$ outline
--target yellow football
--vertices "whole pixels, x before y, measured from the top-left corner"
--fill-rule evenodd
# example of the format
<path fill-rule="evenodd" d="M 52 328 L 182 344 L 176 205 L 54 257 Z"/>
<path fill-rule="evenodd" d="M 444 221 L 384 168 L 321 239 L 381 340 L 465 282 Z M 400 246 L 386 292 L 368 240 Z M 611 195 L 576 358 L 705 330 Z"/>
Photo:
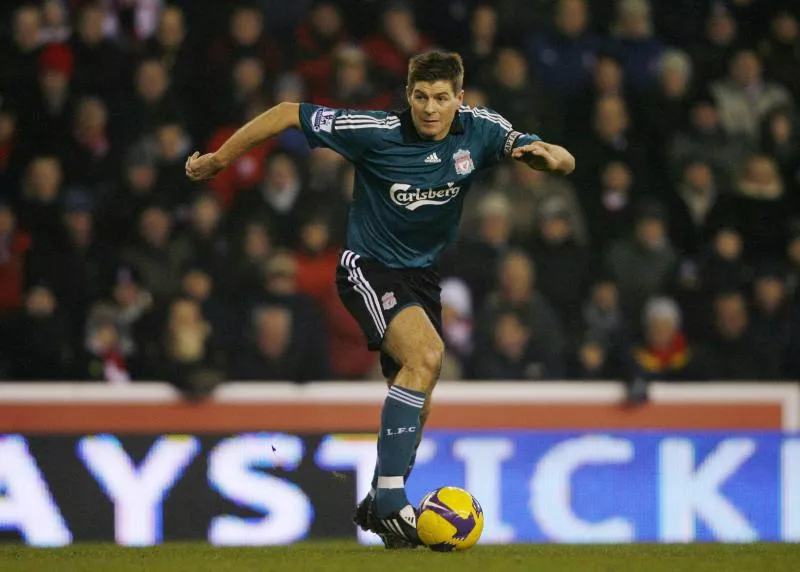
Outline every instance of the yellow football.
<path fill-rule="evenodd" d="M 484 524 L 483 510 L 477 500 L 464 489 L 449 486 L 437 489 L 426 495 L 420 503 L 417 524 L 417 530 L 420 540 L 431 549 L 437 551 L 463 551 L 473 546 L 479 540 Z"/>

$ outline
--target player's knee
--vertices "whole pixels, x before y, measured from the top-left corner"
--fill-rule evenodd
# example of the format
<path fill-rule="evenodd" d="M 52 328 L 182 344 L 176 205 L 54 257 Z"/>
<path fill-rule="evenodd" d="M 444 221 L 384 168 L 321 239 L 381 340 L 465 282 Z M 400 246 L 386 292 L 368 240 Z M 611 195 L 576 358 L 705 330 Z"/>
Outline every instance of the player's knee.
<path fill-rule="evenodd" d="M 435 383 L 440 371 L 444 354 L 444 346 L 439 340 L 427 344 L 421 348 L 416 359 L 413 364 L 409 364 L 413 368 L 417 370 L 425 379 L 426 385 L 430 387 Z"/>

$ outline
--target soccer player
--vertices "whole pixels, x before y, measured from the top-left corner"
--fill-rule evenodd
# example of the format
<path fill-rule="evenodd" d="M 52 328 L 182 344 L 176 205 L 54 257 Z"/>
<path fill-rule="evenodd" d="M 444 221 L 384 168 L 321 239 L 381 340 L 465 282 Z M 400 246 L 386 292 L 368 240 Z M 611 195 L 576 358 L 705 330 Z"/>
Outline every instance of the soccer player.
<path fill-rule="evenodd" d="M 405 493 L 405 483 L 429 412 L 431 396 L 443 358 L 439 277 L 434 265 L 443 248 L 456 237 L 463 201 L 474 174 L 508 157 L 521 161 L 534 169 L 569 175 L 576 163 L 572 155 L 561 146 L 544 142 L 536 135 L 516 132 L 508 121 L 490 109 L 463 105 L 463 64 L 459 54 L 436 51 L 414 56 L 409 63 L 406 92 L 409 108 L 401 112 L 339 110 L 306 103 L 279 103 L 240 128 L 214 153 L 190 155 L 185 166 L 187 176 L 196 182 L 213 177 L 249 149 L 290 128 L 301 128 L 312 147 L 325 146 L 337 151 L 354 164 L 356 172 L 346 240 L 336 274 L 336 284 L 343 303 L 359 323 L 372 350 L 381 350 L 381 366 L 390 386 L 382 409 L 378 447 L 378 460 L 371 492 L 357 507 L 354 520 L 361 528 L 379 533 L 388 549 L 417 545 L 416 514 Z"/>

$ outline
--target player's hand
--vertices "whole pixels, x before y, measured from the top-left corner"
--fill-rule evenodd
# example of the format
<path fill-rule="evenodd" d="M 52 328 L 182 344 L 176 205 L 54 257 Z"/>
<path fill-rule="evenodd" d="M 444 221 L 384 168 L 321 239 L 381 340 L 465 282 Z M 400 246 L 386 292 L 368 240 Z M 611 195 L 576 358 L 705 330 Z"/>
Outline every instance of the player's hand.
<path fill-rule="evenodd" d="M 204 181 L 212 178 L 224 168 L 224 167 L 214 153 L 210 153 L 202 155 L 198 152 L 196 152 L 186 159 L 185 169 L 186 175 L 193 181 Z"/>
<path fill-rule="evenodd" d="M 560 159 L 554 155 L 545 143 L 537 141 L 513 149 L 511 155 L 514 159 L 519 160 L 527 164 L 534 169 L 544 171 L 555 171 L 559 169 L 560 165 Z"/>

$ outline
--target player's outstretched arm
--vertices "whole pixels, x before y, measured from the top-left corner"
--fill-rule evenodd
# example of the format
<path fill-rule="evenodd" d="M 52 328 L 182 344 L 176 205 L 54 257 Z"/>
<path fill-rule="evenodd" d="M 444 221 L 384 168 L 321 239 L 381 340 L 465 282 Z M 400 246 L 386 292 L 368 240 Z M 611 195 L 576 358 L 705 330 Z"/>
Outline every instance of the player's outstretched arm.
<path fill-rule="evenodd" d="M 534 169 L 539 170 L 558 173 L 566 175 L 574 171 L 575 167 L 575 157 L 567 150 L 561 146 L 540 141 L 536 141 L 532 143 L 514 148 L 511 154 L 513 158 L 524 162 Z"/>
<path fill-rule="evenodd" d="M 279 134 L 286 129 L 292 127 L 300 128 L 299 103 L 282 102 L 256 117 L 236 131 L 216 152 L 202 155 L 197 151 L 187 159 L 185 167 L 186 174 L 192 181 L 200 181 L 212 178 L 248 150 Z"/>

